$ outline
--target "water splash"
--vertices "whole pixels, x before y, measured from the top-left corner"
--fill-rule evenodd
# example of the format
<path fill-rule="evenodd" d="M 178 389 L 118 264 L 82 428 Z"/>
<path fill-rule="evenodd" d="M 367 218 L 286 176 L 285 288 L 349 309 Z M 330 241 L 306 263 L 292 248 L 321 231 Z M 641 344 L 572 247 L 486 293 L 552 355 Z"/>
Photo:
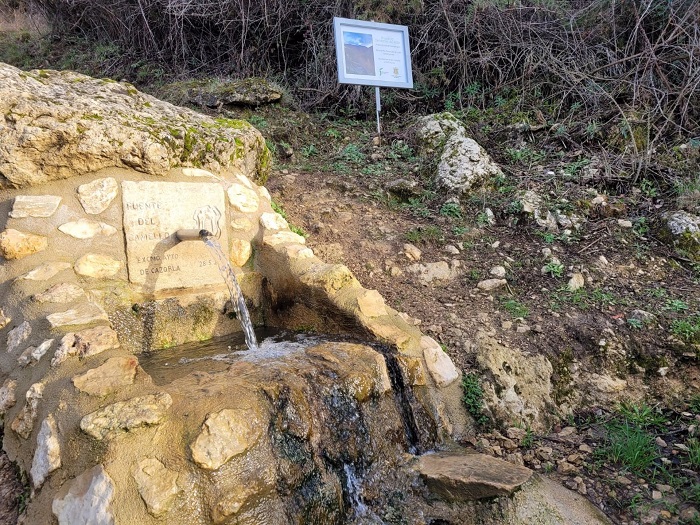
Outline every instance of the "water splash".
<path fill-rule="evenodd" d="M 233 271 L 233 269 L 220 245 L 209 232 L 202 230 L 200 233 L 201 238 L 205 245 L 209 248 L 216 258 L 219 269 L 227 285 L 231 295 L 231 301 L 238 320 L 240 321 L 245 337 L 247 347 L 251 350 L 256 350 L 258 346 L 253 327 L 246 304 L 237 279 Z"/>

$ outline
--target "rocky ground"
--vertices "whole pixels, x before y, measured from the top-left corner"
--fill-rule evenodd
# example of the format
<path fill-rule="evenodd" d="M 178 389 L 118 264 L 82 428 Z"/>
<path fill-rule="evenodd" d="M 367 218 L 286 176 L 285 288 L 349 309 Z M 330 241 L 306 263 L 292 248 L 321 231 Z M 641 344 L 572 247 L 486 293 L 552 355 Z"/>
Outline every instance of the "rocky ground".
<path fill-rule="evenodd" d="M 477 349 L 482 338 L 523 353 L 523 367 L 544 355 L 551 364 L 551 417 L 540 425 L 507 420 L 489 405 L 488 392 L 481 398 L 482 432 L 465 444 L 546 473 L 587 497 L 617 523 L 700 523 L 700 486 L 697 430 L 700 423 L 700 371 L 698 357 L 700 268 L 661 240 L 662 215 L 683 205 L 697 206 L 698 187 L 684 193 L 670 193 L 653 179 L 624 188 L 595 181 L 596 161 L 581 164 L 589 171 L 566 175 L 583 155 L 504 164 L 504 179 L 460 199 L 440 191 L 430 182 L 431 165 L 415 151 L 406 123 L 396 123 L 381 142 L 372 139 L 371 122 L 362 127 L 339 121 L 301 122 L 308 135 L 291 146 L 293 126 L 276 127 L 272 116 L 258 111 L 246 115 L 268 138 L 279 159 L 267 185 L 289 222 L 307 234 L 307 242 L 322 259 L 348 265 L 365 287 L 378 289 L 392 307 L 409 315 L 425 332 L 438 340 L 457 366 L 486 391 L 494 371 L 486 370 Z M 573 225 L 563 220 L 551 227 L 527 211 L 532 194 L 573 219 Z M 474 401 L 473 385 L 465 385 L 466 402 Z M 639 464 L 627 459 L 626 454 L 647 459 Z M 521 143 L 519 151 L 533 151 Z"/>

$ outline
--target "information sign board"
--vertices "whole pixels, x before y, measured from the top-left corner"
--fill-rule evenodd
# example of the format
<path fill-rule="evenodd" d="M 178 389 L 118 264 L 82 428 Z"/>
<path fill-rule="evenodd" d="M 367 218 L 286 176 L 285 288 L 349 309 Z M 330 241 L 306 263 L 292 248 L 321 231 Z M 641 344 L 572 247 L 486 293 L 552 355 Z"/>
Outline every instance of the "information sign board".
<path fill-rule="evenodd" d="M 334 18 L 334 29 L 339 83 L 386 87 L 412 88 L 413 84 L 408 33 L 408 28 L 405 26 L 340 18 Z"/>

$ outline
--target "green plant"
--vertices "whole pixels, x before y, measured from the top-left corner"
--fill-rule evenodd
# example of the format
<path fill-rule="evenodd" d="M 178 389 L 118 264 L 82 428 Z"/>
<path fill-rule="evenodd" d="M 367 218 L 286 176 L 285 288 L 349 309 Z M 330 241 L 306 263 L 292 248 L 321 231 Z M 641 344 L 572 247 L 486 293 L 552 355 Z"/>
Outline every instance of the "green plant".
<path fill-rule="evenodd" d="M 308 158 L 314 156 L 318 154 L 318 150 L 315 145 L 316 144 L 308 144 L 310 145 L 303 146 L 301 149 L 301 153 L 303 157 Z"/>
<path fill-rule="evenodd" d="M 462 211 L 461 206 L 457 203 L 449 202 L 442 205 L 439 212 L 442 216 L 451 218 L 456 219 L 462 219 Z"/>
<path fill-rule="evenodd" d="M 366 156 L 355 143 L 351 143 L 346 145 L 343 149 L 340 154 L 340 159 L 357 164 L 364 162 L 366 158 Z"/>
<path fill-rule="evenodd" d="M 473 281 L 479 281 L 481 277 L 481 272 L 477 269 L 471 269 L 467 274 L 468 278 Z"/>
<path fill-rule="evenodd" d="M 638 235 L 642 236 L 649 232 L 650 228 L 646 217 L 641 217 L 634 221 L 633 227 L 633 231 Z"/>
<path fill-rule="evenodd" d="M 502 306 L 512 317 L 517 318 L 523 318 L 529 316 L 529 309 L 524 305 L 515 299 L 511 298 L 506 298 L 502 297 L 500 301 Z"/>
<path fill-rule="evenodd" d="M 675 312 L 681 312 L 689 310 L 689 305 L 685 301 L 678 299 L 669 299 L 662 308 L 665 310 L 671 310 Z"/>
<path fill-rule="evenodd" d="M 407 203 L 404 203 L 402 206 L 410 211 L 414 215 L 418 217 L 425 218 L 430 216 L 430 211 L 423 200 L 423 199 L 416 197 L 410 197 Z"/>
<path fill-rule="evenodd" d="M 694 342 L 700 338 L 700 315 L 695 315 L 697 316 L 688 317 L 684 319 L 677 319 L 672 322 L 670 329 L 671 333 L 686 342 L 690 343 Z"/>
<path fill-rule="evenodd" d="M 342 137 L 342 133 L 336 129 L 332 128 L 330 128 L 325 132 L 325 136 L 326 136 L 333 139 L 338 139 Z"/>
<path fill-rule="evenodd" d="M 700 414 L 700 394 L 696 394 L 692 396 L 688 402 L 688 409 L 692 412 L 696 414 Z"/>
<path fill-rule="evenodd" d="M 464 374 L 462 381 L 463 396 L 462 399 L 469 413 L 479 425 L 485 425 L 489 420 L 488 416 L 484 413 L 484 403 L 483 399 L 484 395 L 479 376 L 474 373 Z"/>
<path fill-rule="evenodd" d="M 426 227 L 419 227 L 409 230 L 405 235 L 407 240 L 412 243 L 424 243 L 437 242 L 443 239 L 442 231 L 437 226 L 428 226 Z"/>
<path fill-rule="evenodd" d="M 693 438 L 687 441 L 688 453 L 688 459 L 692 467 L 696 470 L 700 469 L 700 442 L 697 438 Z"/>
<path fill-rule="evenodd" d="M 658 197 L 658 190 L 654 182 L 649 179 L 644 178 L 640 183 L 640 187 L 639 188 L 642 193 L 643 194 L 648 197 Z"/>
<path fill-rule="evenodd" d="M 534 444 L 535 439 L 535 435 L 530 426 L 529 425 L 526 429 L 525 435 L 521 442 L 521 447 L 527 449 L 531 448 Z"/>
<path fill-rule="evenodd" d="M 458 236 L 462 236 L 470 230 L 467 226 L 453 226 L 452 231 L 453 235 Z"/>
<path fill-rule="evenodd" d="M 640 329 L 643 328 L 643 323 L 640 319 L 634 318 L 628 318 L 627 320 L 627 324 L 631 327 L 636 329 Z"/>
<path fill-rule="evenodd" d="M 560 263 L 551 261 L 544 266 L 544 272 L 548 274 L 553 277 L 557 277 L 558 278 L 563 276 L 564 266 Z"/>
<path fill-rule="evenodd" d="M 265 118 L 259 115 L 254 114 L 252 115 L 246 119 L 250 124 L 258 128 L 264 128 L 268 127 L 268 123 Z"/>
<path fill-rule="evenodd" d="M 667 420 L 659 410 L 644 403 L 630 403 L 622 402 L 618 409 L 618 413 L 627 421 L 643 428 L 655 427 L 660 428 L 664 428 Z"/>
<path fill-rule="evenodd" d="M 477 213 L 476 221 L 477 225 L 482 227 L 488 225 L 489 223 L 489 218 L 488 214 L 484 211 Z"/>
<path fill-rule="evenodd" d="M 527 146 L 524 146 L 518 149 L 512 148 L 506 148 L 506 153 L 511 163 L 519 163 L 530 167 L 534 164 L 544 159 L 547 155 L 542 151 L 536 151 Z"/>
<path fill-rule="evenodd" d="M 621 465 L 638 475 L 651 467 L 658 456 L 653 435 L 638 426 L 626 420 L 622 421 L 614 420 L 606 424 L 606 443 L 601 452 L 608 460 Z"/>
<path fill-rule="evenodd" d="M 583 158 L 572 162 L 566 165 L 563 170 L 565 175 L 572 177 L 578 175 L 581 170 L 585 167 L 590 164 L 590 159 Z"/>

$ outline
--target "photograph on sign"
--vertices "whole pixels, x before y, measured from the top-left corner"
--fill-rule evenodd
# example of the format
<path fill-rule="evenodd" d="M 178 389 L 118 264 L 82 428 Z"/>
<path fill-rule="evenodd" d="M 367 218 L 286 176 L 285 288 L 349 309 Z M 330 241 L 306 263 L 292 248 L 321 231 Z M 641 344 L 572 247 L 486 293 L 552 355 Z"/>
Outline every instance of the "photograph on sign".
<path fill-rule="evenodd" d="M 413 86 L 407 26 L 403 26 L 338 18 L 334 18 L 334 24 L 339 83 L 369 85 L 381 87 L 400 87 L 409 88 Z"/>

